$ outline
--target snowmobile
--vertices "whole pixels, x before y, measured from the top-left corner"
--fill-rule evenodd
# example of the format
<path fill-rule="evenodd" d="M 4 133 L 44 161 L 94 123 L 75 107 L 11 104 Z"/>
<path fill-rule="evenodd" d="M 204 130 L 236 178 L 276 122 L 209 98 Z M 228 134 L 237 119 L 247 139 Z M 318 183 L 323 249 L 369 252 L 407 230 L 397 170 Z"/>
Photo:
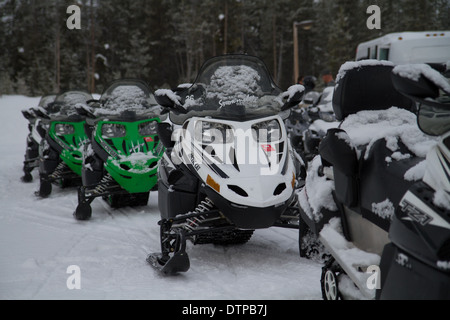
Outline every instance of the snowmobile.
<path fill-rule="evenodd" d="M 150 191 L 157 189 L 157 179 L 158 163 L 164 150 L 156 130 L 157 124 L 161 122 L 160 108 L 157 104 L 152 93 L 145 82 L 137 79 L 121 79 L 113 82 L 104 90 L 99 101 L 94 104 L 95 108 L 89 107 L 79 108 L 78 112 L 86 116 L 87 129 L 90 140 L 85 144 L 81 167 L 82 185 L 78 191 L 78 205 L 73 216 L 78 220 L 89 220 L 92 215 L 91 202 L 98 197 L 102 197 L 111 207 L 116 208 L 126 206 L 140 206 L 147 205 Z"/>
<path fill-rule="evenodd" d="M 33 177 L 31 173 L 35 168 L 39 167 L 39 146 L 42 139 L 45 138 L 46 128 L 42 125 L 41 120 L 42 117 L 47 117 L 47 110 L 55 99 L 57 95 L 43 95 L 41 98 L 37 107 L 22 110 L 22 114 L 28 121 L 28 125 L 29 133 L 26 142 L 26 148 L 23 165 L 24 176 L 20 177 L 22 181 L 27 183 L 32 181 Z"/>
<path fill-rule="evenodd" d="M 158 188 L 158 203 L 161 216 L 159 223 L 161 252 L 148 254 L 147 260 L 153 267 L 167 275 L 189 271 L 190 263 L 186 248 L 187 239 L 194 244 L 242 244 L 248 242 L 255 230 L 274 226 L 298 228 L 298 209 L 295 203 L 296 176 L 298 171 L 298 163 L 294 157 L 283 121 L 289 114 L 289 110 L 301 101 L 304 89 L 302 85 L 294 85 L 284 92 L 275 85 L 265 65 L 259 58 L 241 54 L 232 54 L 211 58 L 204 63 L 191 87 L 175 92 L 168 90 L 156 90 L 155 96 L 159 104 L 169 111 L 170 120 L 179 130 L 173 130 L 170 124 L 159 124 L 158 131 L 166 149 L 160 164 Z"/>
<path fill-rule="evenodd" d="M 317 99 L 306 100 L 307 98 L 302 99 L 304 104 L 307 100 L 308 104 L 300 108 L 292 110 L 291 115 L 286 121 L 288 132 L 292 145 L 296 151 L 302 158 L 306 165 L 310 161 L 318 154 L 318 146 L 321 140 L 325 135 L 327 130 L 333 127 L 337 127 L 338 123 L 334 115 L 331 102 L 334 89 L 333 87 L 326 87 Z"/>
<path fill-rule="evenodd" d="M 391 63 L 365 60 L 360 62 L 349 62 L 341 66 L 333 99 L 333 107 L 337 119 L 342 121 L 339 128 L 330 129 L 319 145 L 319 153 L 308 171 L 304 189 L 299 194 L 300 214 L 299 243 L 301 256 L 309 256 L 312 252 L 317 254 L 317 244 L 308 240 L 308 235 L 313 234 L 322 246 L 328 259 L 324 265 L 320 282 L 323 299 L 330 300 L 352 298 L 375 299 L 450 299 L 450 257 L 449 253 L 450 233 L 449 160 L 450 108 L 449 99 L 450 87 L 439 73 L 426 66 L 395 66 Z M 414 77 L 408 77 L 409 70 L 414 70 Z M 440 78 L 440 85 L 434 82 Z"/>
<path fill-rule="evenodd" d="M 36 194 L 41 197 L 48 197 L 52 191 L 52 183 L 63 187 L 76 186 L 81 183 L 81 169 L 82 149 L 87 138 L 84 127 L 85 125 L 85 117 L 80 116 L 76 110 L 77 106 L 86 104 L 93 99 L 92 95 L 86 92 L 78 90 L 70 90 L 57 95 L 48 112 L 42 114 L 41 120 L 43 125 L 48 127 L 45 137 L 41 142 L 39 148 L 39 166 L 40 186 Z"/>
<path fill-rule="evenodd" d="M 317 101 L 307 109 L 308 116 L 310 120 L 310 124 L 307 129 L 303 132 L 302 139 L 302 144 L 307 162 L 311 161 L 314 156 L 318 154 L 318 146 L 325 135 L 328 129 L 337 127 L 340 122 L 337 122 L 333 111 L 331 101 L 333 95 L 334 89 L 333 87 L 326 87 Z"/>

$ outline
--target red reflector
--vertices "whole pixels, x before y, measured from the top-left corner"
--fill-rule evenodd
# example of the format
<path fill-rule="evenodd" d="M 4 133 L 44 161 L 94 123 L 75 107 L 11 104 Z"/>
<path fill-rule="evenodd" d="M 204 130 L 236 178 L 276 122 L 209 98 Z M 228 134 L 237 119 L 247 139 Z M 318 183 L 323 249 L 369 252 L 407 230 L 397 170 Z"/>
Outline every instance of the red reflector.
<path fill-rule="evenodd" d="M 144 140 L 147 142 L 153 142 L 154 141 L 152 137 L 144 137 Z"/>
<path fill-rule="evenodd" d="M 269 152 L 275 151 L 275 150 L 271 145 L 267 144 L 264 144 L 260 146 L 262 147 L 264 151 Z"/>

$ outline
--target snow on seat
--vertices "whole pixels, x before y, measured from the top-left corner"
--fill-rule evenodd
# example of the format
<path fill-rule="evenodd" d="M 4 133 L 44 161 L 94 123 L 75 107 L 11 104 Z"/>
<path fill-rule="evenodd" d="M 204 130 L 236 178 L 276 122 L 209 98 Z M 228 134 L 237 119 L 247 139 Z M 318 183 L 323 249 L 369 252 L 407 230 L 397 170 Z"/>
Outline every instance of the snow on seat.
<path fill-rule="evenodd" d="M 418 128 L 415 114 L 406 110 L 394 107 L 381 111 L 361 111 L 353 115 L 348 116 L 341 124 L 341 129 L 345 130 L 352 145 L 357 152 L 358 161 L 360 206 L 362 215 L 383 228 L 387 229 L 395 207 L 411 184 L 422 178 L 424 173 L 422 164 L 429 150 L 437 142 L 436 138 L 426 135 Z"/>

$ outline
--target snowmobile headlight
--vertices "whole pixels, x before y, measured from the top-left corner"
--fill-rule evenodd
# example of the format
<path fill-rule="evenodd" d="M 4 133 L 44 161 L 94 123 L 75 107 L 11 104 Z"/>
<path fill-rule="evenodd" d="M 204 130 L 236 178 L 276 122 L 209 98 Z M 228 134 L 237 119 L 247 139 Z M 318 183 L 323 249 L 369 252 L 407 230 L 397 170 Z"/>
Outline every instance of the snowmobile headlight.
<path fill-rule="evenodd" d="M 195 126 L 195 139 L 205 144 L 218 143 L 231 143 L 234 137 L 232 128 L 230 126 L 220 123 L 204 121 L 198 121 Z"/>
<path fill-rule="evenodd" d="M 270 142 L 279 141 L 282 137 L 282 133 L 280 123 L 275 119 L 266 121 L 255 124 L 252 127 L 252 134 L 254 139 L 259 142 Z"/>
<path fill-rule="evenodd" d="M 139 134 L 143 136 L 157 135 L 157 122 L 155 121 L 148 121 L 150 122 L 146 122 L 139 124 Z"/>
<path fill-rule="evenodd" d="M 101 128 L 102 132 L 102 136 L 109 138 L 113 138 L 124 137 L 126 134 L 126 129 L 124 125 L 113 123 L 104 123 Z"/>
<path fill-rule="evenodd" d="M 67 124 L 59 123 L 55 125 L 55 131 L 56 135 L 61 136 L 65 135 L 74 134 L 75 130 L 74 126 L 70 124 Z"/>

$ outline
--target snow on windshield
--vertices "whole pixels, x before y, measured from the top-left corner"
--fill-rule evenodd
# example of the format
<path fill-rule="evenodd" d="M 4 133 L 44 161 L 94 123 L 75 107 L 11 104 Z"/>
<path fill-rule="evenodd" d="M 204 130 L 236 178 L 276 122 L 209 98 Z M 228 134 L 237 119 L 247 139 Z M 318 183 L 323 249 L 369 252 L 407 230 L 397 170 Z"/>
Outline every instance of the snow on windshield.
<path fill-rule="evenodd" d="M 248 66 L 242 65 L 238 66 L 222 66 L 217 69 L 211 78 L 210 83 L 207 89 L 207 99 L 219 99 L 219 105 L 234 104 L 238 104 L 252 107 L 256 106 L 256 95 L 260 95 L 262 91 L 258 83 L 261 79 L 261 77 L 257 71 Z"/>
<path fill-rule="evenodd" d="M 88 100 L 92 99 L 92 96 L 90 94 L 83 92 L 66 92 L 56 97 L 55 101 L 61 108 L 55 108 L 55 112 L 51 112 L 53 116 L 70 115 L 77 114 L 76 107 L 81 106 L 85 106 Z"/>
<path fill-rule="evenodd" d="M 39 103 L 39 106 L 45 108 L 47 107 L 49 103 L 54 102 L 54 101 L 56 97 L 55 95 L 49 95 L 51 96 L 46 96 L 42 97 Z"/>
<path fill-rule="evenodd" d="M 121 85 L 116 87 L 112 91 L 107 90 L 107 92 L 102 96 L 101 101 L 103 101 L 103 104 L 101 108 L 95 110 L 95 115 L 106 113 L 110 115 L 114 114 L 118 115 L 127 110 L 131 110 L 135 111 L 147 109 L 150 105 L 150 100 L 149 93 L 145 91 L 141 88 L 135 85 Z"/>
<path fill-rule="evenodd" d="M 87 100 L 92 99 L 92 98 L 89 94 L 80 92 L 67 92 L 57 97 L 55 101 L 58 103 L 69 105 L 75 105 L 79 103 L 86 103 Z"/>
<path fill-rule="evenodd" d="M 140 107 L 146 102 L 147 96 L 145 92 L 140 88 L 136 86 L 120 86 L 116 87 L 111 93 L 107 94 L 106 101 L 103 107 L 109 109 L 124 109 Z"/>

